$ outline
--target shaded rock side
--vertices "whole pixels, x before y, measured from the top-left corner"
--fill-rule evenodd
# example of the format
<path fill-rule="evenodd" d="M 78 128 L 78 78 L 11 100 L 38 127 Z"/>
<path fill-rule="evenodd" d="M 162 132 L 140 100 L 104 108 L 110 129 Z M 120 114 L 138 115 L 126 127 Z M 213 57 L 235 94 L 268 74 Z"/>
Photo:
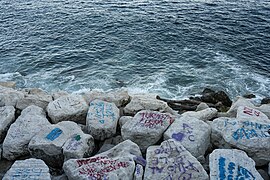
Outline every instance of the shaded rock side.
<path fill-rule="evenodd" d="M 198 119 L 204 121 L 210 120 L 216 117 L 217 117 L 218 112 L 217 109 L 213 108 L 209 108 L 199 111 L 195 112 L 193 111 L 189 111 L 182 114 L 182 116 L 191 117 L 197 118 Z"/>
<path fill-rule="evenodd" d="M 264 180 L 255 168 L 255 162 L 250 158 L 247 155 L 244 151 L 233 149 L 215 149 L 210 155 L 210 178 L 211 180 L 222 179 L 249 179 Z"/>
<path fill-rule="evenodd" d="M 3 106 L 5 107 L 0 107 L 0 141 L 1 143 L 4 139 L 8 130 L 8 129 L 10 126 L 15 120 L 15 108 L 12 106 Z"/>
<path fill-rule="evenodd" d="M 170 138 L 169 140 L 162 142 L 160 146 L 150 146 L 147 150 L 146 158 L 147 162 L 144 176 L 144 180 L 161 179 L 188 179 L 205 180 L 209 179 L 208 175 L 196 158 L 191 155 L 181 144 L 181 143 L 176 141 Z"/>

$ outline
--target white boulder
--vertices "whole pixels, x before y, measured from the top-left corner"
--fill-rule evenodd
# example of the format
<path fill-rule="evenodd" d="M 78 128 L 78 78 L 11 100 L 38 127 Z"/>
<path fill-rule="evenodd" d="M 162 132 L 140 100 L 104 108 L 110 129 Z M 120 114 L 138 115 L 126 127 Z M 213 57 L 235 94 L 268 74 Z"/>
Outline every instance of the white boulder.
<path fill-rule="evenodd" d="M 250 158 L 249 158 L 245 152 L 240 150 L 234 149 L 215 149 L 210 155 L 210 179 L 242 179 L 249 179 L 264 180 L 255 168 L 255 162 Z"/>
<path fill-rule="evenodd" d="M 90 156 L 95 146 L 94 142 L 94 138 L 91 135 L 87 134 L 75 134 L 67 140 L 62 148 L 65 159 L 65 161 L 69 159 L 77 159 Z"/>
<path fill-rule="evenodd" d="M 121 118 L 120 116 L 119 123 L 121 129 L 123 125 L 127 122 L 132 120 L 134 118 L 131 116 L 122 116 Z"/>
<path fill-rule="evenodd" d="M 193 156 L 198 157 L 202 155 L 204 155 L 210 144 L 210 140 L 211 128 L 208 124 L 198 119 L 197 118 L 184 116 L 185 117 L 176 118 L 172 125 L 168 128 L 164 134 L 164 140 L 173 139 L 180 142 Z"/>
<path fill-rule="evenodd" d="M 231 117 L 236 117 L 238 108 L 241 106 L 247 106 L 245 107 L 255 108 L 254 104 L 249 100 L 245 98 L 241 97 L 237 97 L 237 98 L 233 103 L 229 110 L 227 112 L 228 116 Z"/>
<path fill-rule="evenodd" d="M 147 150 L 146 158 L 147 162 L 144 176 L 144 180 L 163 179 L 189 179 L 204 180 L 208 180 L 209 178 L 206 172 L 196 158 L 191 155 L 181 144 L 181 143 L 170 138 L 169 140 L 162 142 L 160 146 L 150 146 Z"/>
<path fill-rule="evenodd" d="M 182 114 L 180 115 L 190 117 L 194 117 L 200 120 L 205 121 L 210 120 L 216 117 L 217 117 L 218 112 L 217 109 L 213 108 L 209 108 L 199 111 L 195 112 L 193 111 L 189 111 Z"/>
<path fill-rule="evenodd" d="M 257 122 L 257 121 L 240 120 L 233 118 L 226 118 L 218 118 L 214 120 L 211 124 L 212 130 L 211 139 L 212 143 L 221 148 L 230 148 L 235 147 L 244 151 L 255 161 L 257 166 L 263 165 L 270 161 L 270 136 L 269 131 L 270 127 L 270 123 Z"/>
<path fill-rule="evenodd" d="M 266 115 L 260 111 L 256 109 L 245 106 L 239 106 L 237 111 L 237 115 L 236 118 L 240 120 L 251 120 L 263 122 L 270 123 L 270 121 Z M 270 112 L 270 109 L 269 110 Z"/>
<path fill-rule="evenodd" d="M 63 163 L 64 159 L 63 151 L 62 148 L 68 139 L 77 135 L 83 136 L 83 133 L 80 127 L 75 123 L 71 121 L 65 121 L 61 122 L 57 123 L 59 124 L 52 125 L 48 125 L 43 127 L 41 131 L 32 138 L 28 146 L 28 148 L 32 156 L 43 160 L 49 165 L 53 167 L 61 167 Z"/>
<path fill-rule="evenodd" d="M 32 159 L 21 160 L 17 160 L 7 172 L 3 178 L 3 180 L 19 180 L 34 179 L 51 180 L 51 178 L 48 167 L 42 160 L 38 159 L 30 158 Z"/>
<path fill-rule="evenodd" d="M 8 129 L 10 126 L 15 120 L 15 108 L 12 106 L 3 106 L 5 107 L 0 107 L 0 141 L 1 143 L 4 139 L 8 130 Z"/>
<path fill-rule="evenodd" d="M 173 123 L 174 119 L 174 117 L 170 114 L 166 113 L 162 113 L 155 111 L 143 110 L 139 112 L 138 112 L 131 121 L 126 122 L 123 126 L 121 130 L 121 133 L 124 140 L 129 139 L 134 142 L 138 144 L 142 151 L 145 151 L 147 147 L 152 145 L 156 143 L 162 136 L 164 131 Z"/>
<path fill-rule="evenodd" d="M 114 103 L 110 103 L 103 101 L 99 100 L 95 100 L 90 103 L 90 106 L 87 115 L 86 121 L 86 125 L 88 129 L 88 131 L 95 139 L 100 140 L 104 140 L 104 139 L 112 137 L 116 132 L 117 124 L 118 124 L 118 120 L 120 116 L 119 114 L 119 110 Z"/>
<path fill-rule="evenodd" d="M 82 96 L 78 95 L 66 95 L 68 96 L 63 96 L 49 103 L 47 107 L 48 116 L 50 117 L 53 123 L 57 123 L 61 121 L 74 121 L 83 124 L 85 124 L 86 117 L 88 109 L 88 106 Z"/>
<path fill-rule="evenodd" d="M 16 107 L 17 102 L 21 99 L 24 98 L 24 93 L 19 91 L 17 91 L 11 88 L 8 88 L 0 86 L 0 107 L 5 106 L 11 106 Z"/>
<path fill-rule="evenodd" d="M 29 154 L 27 146 L 32 138 L 34 136 L 44 128 L 44 126 L 48 125 L 50 124 L 48 120 L 46 119 L 46 115 L 42 108 L 33 105 L 28 107 L 22 111 L 20 116 L 17 119 L 10 127 L 6 136 L 3 143 L 3 157 L 4 157 L 9 160 L 13 160 L 17 158 L 18 157 Z"/>

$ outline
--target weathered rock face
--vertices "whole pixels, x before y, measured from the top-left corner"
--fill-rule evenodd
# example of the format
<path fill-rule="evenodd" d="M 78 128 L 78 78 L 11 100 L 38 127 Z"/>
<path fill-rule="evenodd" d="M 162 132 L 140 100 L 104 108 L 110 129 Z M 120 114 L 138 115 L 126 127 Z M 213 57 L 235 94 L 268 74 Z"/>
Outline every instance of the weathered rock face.
<path fill-rule="evenodd" d="M 203 102 L 201 103 L 197 106 L 196 111 L 200 111 L 208 108 L 210 107 L 207 105 L 208 104 Z"/>
<path fill-rule="evenodd" d="M 93 91 L 84 93 L 83 96 L 85 98 L 86 102 L 91 102 L 96 99 L 108 102 L 113 103 L 118 107 L 122 107 L 126 105 L 129 101 L 130 100 L 130 96 L 129 96 L 127 91 L 122 89 L 115 91 L 111 91 L 104 93 L 106 92 L 97 91 Z"/>
<path fill-rule="evenodd" d="M 121 118 L 120 116 L 119 123 L 120 127 L 122 128 L 123 125 L 127 122 L 132 120 L 134 118 L 131 116 L 122 116 Z"/>
<path fill-rule="evenodd" d="M 179 118 L 176 118 L 174 122 L 172 124 L 167 130 L 164 134 L 164 140 L 173 139 L 180 142 L 193 156 L 198 157 L 205 154 L 205 152 L 210 144 L 210 138 L 211 130 L 210 126 L 206 123 L 196 118 L 190 117 L 183 117 Z"/>
<path fill-rule="evenodd" d="M 74 121 L 83 124 L 85 124 L 86 117 L 88 109 L 88 106 L 82 96 L 78 95 L 69 95 L 67 96 L 63 96 L 49 103 L 47 109 L 48 115 L 51 119 L 53 123 L 57 123 L 61 121 Z"/>
<path fill-rule="evenodd" d="M 270 136 L 269 131 L 270 127 L 270 123 L 266 123 L 253 121 L 247 121 L 239 120 L 232 118 L 217 118 L 211 123 L 212 131 L 211 137 L 212 143 L 219 147 L 226 147 L 224 148 L 236 147 L 240 149 L 245 151 L 255 161 L 257 166 L 263 165 L 270 161 Z"/>
<path fill-rule="evenodd" d="M 11 123 L 13 123 L 15 119 L 15 108 L 12 106 L 3 106 L 5 107 L 0 107 L 0 141 L 1 143 L 4 139 L 9 127 L 10 127 Z"/>
<path fill-rule="evenodd" d="M 192 179 L 205 180 L 209 179 L 208 175 L 196 158 L 191 155 L 181 144 L 181 143 L 172 139 L 168 139 L 170 140 L 165 141 L 159 146 L 150 146 L 147 150 L 146 158 L 147 162 L 144 177 L 145 180 L 160 179 Z"/>
<path fill-rule="evenodd" d="M 17 91 L 11 88 L 8 88 L 0 86 L 0 107 L 5 106 L 11 106 L 16 107 L 16 105 L 18 101 L 19 100 L 23 98 L 24 98 L 24 93 L 23 93 L 19 91 Z"/>
<path fill-rule="evenodd" d="M 115 104 L 99 100 L 95 100 L 90 103 L 90 105 L 86 119 L 86 123 L 88 130 L 88 131 L 95 139 L 99 140 L 103 140 L 107 138 L 112 137 L 116 132 L 117 125 L 119 117 L 120 117 L 119 113 L 119 109 L 117 108 Z"/>
<path fill-rule="evenodd" d="M 46 109 L 48 105 L 52 100 L 52 96 L 48 94 L 44 91 L 40 89 L 26 89 L 26 93 L 24 98 L 18 100 L 17 105 L 16 103 L 16 108 L 22 110 L 31 105 L 35 105 L 42 108 L 42 109 L 46 110 Z"/>
<path fill-rule="evenodd" d="M 34 136 L 43 129 L 43 127 L 50 124 L 46 118 L 46 115 L 42 108 L 32 105 L 23 110 L 21 114 L 17 119 L 10 127 L 7 134 L 6 138 L 4 139 L 3 146 L 3 157 L 4 157 L 9 160 L 13 160 L 18 157 L 29 154 L 28 150 L 27 148 L 28 144 L 32 138 Z"/>
<path fill-rule="evenodd" d="M 224 105 L 228 107 L 230 107 L 232 103 L 232 102 L 228 96 L 224 91 L 218 91 L 216 92 L 210 89 L 206 88 L 203 92 L 201 98 L 203 102 L 206 102 L 215 104 L 220 102 Z"/>
<path fill-rule="evenodd" d="M 134 142 L 138 144 L 142 151 L 145 151 L 147 147 L 154 144 L 161 138 L 163 133 L 169 126 L 174 121 L 174 117 L 171 115 L 167 113 L 162 113 L 155 111 L 150 111 L 144 110 L 139 112 L 138 112 L 131 121 L 126 122 L 123 126 L 121 130 L 121 133 L 124 140 L 129 139 Z"/>
<path fill-rule="evenodd" d="M 3 179 L 3 180 L 18 179 L 35 179 L 50 180 L 51 178 L 49 171 L 49 169 L 45 163 L 41 160 L 32 158 L 31 159 L 23 160 L 19 160 L 15 161 L 15 162 L 9 170 L 5 175 Z"/>
<path fill-rule="evenodd" d="M 245 152 L 239 150 L 233 149 L 215 149 L 210 155 L 210 179 L 250 179 L 263 180 L 263 179 L 260 174 L 259 174 L 255 168 L 255 163 L 252 159 L 247 156 Z"/>
<path fill-rule="evenodd" d="M 53 100 L 55 100 L 59 98 L 64 96 L 68 96 L 69 95 L 68 92 L 64 91 L 56 91 L 58 92 L 53 92 L 52 95 Z"/>
<path fill-rule="evenodd" d="M 200 120 L 205 121 L 210 120 L 216 117 L 217 117 L 217 113 L 218 113 L 217 109 L 213 108 L 209 108 L 199 111 L 196 112 L 190 111 L 183 113 L 182 116 L 193 117 L 194 117 Z"/>
<path fill-rule="evenodd" d="M 72 159 L 65 162 L 63 166 L 65 173 L 68 177 L 69 180 L 86 179 L 111 179 L 116 180 L 121 179 L 132 180 L 133 178 L 133 173 L 135 169 L 135 163 L 129 158 L 116 158 L 118 159 L 109 158 L 106 156 L 95 156 L 97 157 L 93 157 L 84 159 Z"/>
<path fill-rule="evenodd" d="M 251 120 L 263 122 L 270 123 L 270 121 L 266 115 L 260 111 L 246 106 L 239 106 L 239 107 L 237 111 L 237 116 L 236 118 L 240 120 Z"/>
<path fill-rule="evenodd" d="M 143 176 L 144 172 L 143 166 L 139 164 L 136 164 L 135 168 L 134 177 L 133 175 L 133 180 L 143 180 Z"/>
<path fill-rule="evenodd" d="M 229 110 L 228 110 L 227 114 L 231 117 L 236 117 L 237 111 L 240 106 L 248 107 L 253 108 L 255 108 L 254 104 L 253 104 L 247 99 L 242 97 L 238 97 L 238 99 L 234 102 L 233 103 Z"/>
<path fill-rule="evenodd" d="M 268 118 L 269 120 L 270 118 L 270 104 L 265 104 L 261 105 L 262 106 L 255 108 L 257 109 L 265 114 Z"/>
<path fill-rule="evenodd" d="M 81 129 L 76 123 L 69 121 L 64 121 L 54 125 L 50 125 L 43 127 L 43 129 L 31 139 L 28 148 L 32 156 L 43 160 L 49 165 L 53 167 L 61 167 L 63 163 L 64 159 L 63 153 L 62 152 L 62 148 L 67 140 L 75 135 L 80 135 L 81 138 L 83 135 L 83 133 Z"/>
<path fill-rule="evenodd" d="M 8 88 L 13 88 L 13 90 L 16 86 L 16 82 L 12 81 L 9 81 L 5 82 L 0 82 L 0 86 L 2 86 Z"/>
<path fill-rule="evenodd" d="M 62 148 L 65 159 L 65 161 L 69 159 L 77 159 L 90 156 L 95 146 L 94 142 L 94 138 L 91 135 L 87 134 L 75 134 L 67 140 Z"/>
<path fill-rule="evenodd" d="M 175 114 L 175 111 L 174 111 L 168 106 L 166 102 L 159 100 L 152 96 L 148 94 L 144 94 L 142 95 L 136 95 L 132 96 L 130 103 L 128 103 L 124 109 L 124 113 L 128 115 L 134 115 L 138 112 L 142 110 L 148 110 L 164 112 L 168 112 L 172 114 Z"/>

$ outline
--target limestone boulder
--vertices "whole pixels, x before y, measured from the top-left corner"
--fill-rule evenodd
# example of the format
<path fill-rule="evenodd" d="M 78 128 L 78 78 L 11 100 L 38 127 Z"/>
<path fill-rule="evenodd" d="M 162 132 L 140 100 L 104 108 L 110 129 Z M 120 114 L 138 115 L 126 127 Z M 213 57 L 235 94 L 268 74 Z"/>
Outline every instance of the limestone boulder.
<path fill-rule="evenodd" d="M 193 156 L 198 157 L 204 155 L 210 144 L 211 127 L 206 123 L 196 118 L 191 117 L 187 117 L 183 116 L 185 117 L 176 118 L 172 125 L 168 128 L 164 134 L 164 140 L 173 139 L 180 142 Z"/>
<path fill-rule="evenodd" d="M 5 107 L 0 107 L 0 141 L 1 143 L 4 139 L 8 130 L 8 129 L 10 126 L 15 120 L 15 108 L 12 106 L 3 106 Z"/>
<path fill-rule="evenodd" d="M 96 99 L 108 102 L 113 103 L 118 107 L 122 107 L 126 105 L 130 100 L 130 97 L 127 91 L 128 90 L 120 89 L 118 90 L 105 92 L 94 90 L 89 92 L 85 92 L 82 94 L 85 99 L 87 102 L 91 102 Z"/>
<path fill-rule="evenodd" d="M 85 124 L 87 112 L 89 107 L 83 97 L 79 95 L 75 95 L 71 95 L 63 96 L 49 103 L 47 107 L 48 116 L 50 117 L 53 123 L 57 123 L 61 121 L 74 121 L 78 123 Z"/>
<path fill-rule="evenodd" d="M 127 122 L 132 120 L 134 118 L 131 116 L 122 116 L 121 118 L 120 116 L 119 123 L 121 129 L 123 125 Z"/>
<path fill-rule="evenodd" d="M 236 117 L 238 108 L 241 106 L 253 108 L 255 108 L 254 104 L 248 99 L 241 97 L 237 97 L 237 98 L 233 103 L 229 110 L 227 112 L 228 116 L 231 117 Z"/>
<path fill-rule="evenodd" d="M 57 92 L 54 92 L 51 94 L 54 101 L 55 100 L 63 96 L 67 96 L 70 94 L 68 92 L 64 91 L 55 91 Z"/>
<path fill-rule="evenodd" d="M 189 111 L 182 114 L 182 116 L 191 117 L 197 118 L 198 119 L 204 121 L 210 120 L 216 117 L 217 117 L 218 112 L 217 109 L 213 108 L 209 108 L 199 111 L 195 112 L 193 111 Z"/>
<path fill-rule="evenodd" d="M 250 158 L 249 158 L 245 152 L 240 150 L 234 149 L 215 149 L 210 155 L 210 179 L 249 179 L 264 180 L 255 168 L 255 162 Z"/>
<path fill-rule="evenodd" d="M 239 106 L 238 111 L 237 109 L 237 114 L 236 118 L 240 120 L 251 120 L 263 122 L 270 123 L 270 121 L 266 115 L 260 111 L 256 109 L 251 108 L 246 106 Z M 270 112 L 270 109 L 269 110 Z"/>
<path fill-rule="evenodd" d="M 18 157 L 29 154 L 28 149 L 28 145 L 31 139 L 46 126 L 50 124 L 48 120 L 46 119 L 46 115 L 43 109 L 39 107 L 32 105 L 23 110 L 21 114 L 17 119 L 10 127 L 4 140 L 3 145 L 3 157 L 4 157 L 9 160 L 13 160 L 17 158 Z"/>
<path fill-rule="evenodd" d="M 85 157 L 89 157 L 93 151 L 95 146 L 94 142 L 94 138 L 91 135 L 87 134 L 75 134 L 67 140 L 62 148 L 65 159 L 65 161 L 69 159 L 77 159 Z"/>
<path fill-rule="evenodd" d="M 206 172 L 196 158 L 189 153 L 181 144 L 181 142 L 176 141 L 170 138 L 169 140 L 162 142 L 160 146 L 150 146 L 147 150 L 146 158 L 147 162 L 144 175 L 144 180 L 161 179 L 189 179 L 208 180 L 209 178 Z"/>
<path fill-rule="evenodd" d="M 131 180 L 133 179 L 133 175 L 135 168 L 135 164 L 133 160 L 129 158 L 125 157 L 120 157 L 115 159 L 107 157 L 108 156 L 102 156 L 98 155 L 98 156 L 82 159 L 71 159 L 65 162 L 63 166 L 63 169 L 68 177 L 69 180 L 88 179 L 111 179 L 116 180 L 120 179 Z"/>
<path fill-rule="evenodd" d="M 7 172 L 3 178 L 3 180 L 18 179 L 35 179 L 50 180 L 51 178 L 48 167 L 42 160 L 38 159 L 30 158 L 32 159 L 21 160 L 17 160 Z"/>
<path fill-rule="evenodd" d="M 142 110 L 150 110 L 154 111 L 167 112 L 173 114 L 177 114 L 177 112 L 176 112 L 169 107 L 166 102 L 156 99 L 156 96 L 149 94 L 136 94 L 138 95 L 133 95 L 130 102 L 125 106 L 124 111 L 125 114 L 128 115 L 134 116 L 136 113 Z"/>
<path fill-rule="evenodd" d="M 202 102 L 197 106 L 196 111 L 199 111 L 209 108 L 209 105 L 208 107 L 207 103 Z"/>
<path fill-rule="evenodd" d="M 57 124 L 44 126 L 40 132 L 35 135 L 31 140 L 28 146 L 28 148 L 32 156 L 43 160 L 50 166 L 55 167 L 61 167 L 63 163 L 64 159 L 63 151 L 62 147 L 66 147 L 70 144 L 66 144 L 66 146 L 64 146 L 66 142 L 69 143 L 68 140 L 76 135 L 82 137 L 84 136 L 82 131 L 80 127 L 75 123 L 71 121 L 62 121 L 64 122 L 60 122 Z M 68 156 L 70 154 L 66 152 Z"/>
<path fill-rule="evenodd" d="M 16 107 L 16 105 L 19 100 L 24 98 L 24 93 L 13 89 L 12 88 L 8 88 L 0 86 L 0 107 L 5 106 L 11 106 Z"/>
<path fill-rule="evenodd" d="M 42 109 L 46 110 L 46 109 L 48 105 L 52 100 L 52 96 L 50 95 L 46 92 L 40 89 L 25 89 L 25 96 L 21 99 L 19 99 L 16 105 L 16 108 L 20 110 L 22 110 L 31 105 L 35 105 L 42 108 Z"/>
<path fill-rule="evenodd" d="M 86 124 L 88 131 L 95 139 L 99 140 L 103 140 L 112 137 L 115 133 L 116 135 L 116 130 L 118 122 L 118 120 L 120 116 L 119 114 L 120 114 L 119 110 L 114 103 L 110 103 L 103 101 L 99 100 L 95 100 L 90 103 L 89 111 L 88 109 L 88 111 L 86 120 Z"/>
<path fill-rule="evenodd" d="M 270 136 L 269 131 L 270 127 L 270 123 L 268 123 L 246 120 L 240 120 L 233 118 L 226 118 L 218 118 L 214 120 L 211 124 L 212 130 L 211 139 L 212 143 L 220 148 L 231 148 L 235 147 L 244 151 L 255 161 L 258 166 L 264 165 L 270 161 Z"/>
<path fill-rule="evenodd" d="M 148 147 L 158 142 L 161 138 L 165 130 L 173 123 L 174 119 L 174 118 L 171 114 L 167 113 L 162 113 L 155 111 L 143 110 L 139 112 L 138 112 L 131 121 L 126 122 L 123 126 L 121 130 L 121 133 L 124 140 L 129 139 L 137 144 L 138 144 L 142 151 L 145 151 L 147 147 Z"/>

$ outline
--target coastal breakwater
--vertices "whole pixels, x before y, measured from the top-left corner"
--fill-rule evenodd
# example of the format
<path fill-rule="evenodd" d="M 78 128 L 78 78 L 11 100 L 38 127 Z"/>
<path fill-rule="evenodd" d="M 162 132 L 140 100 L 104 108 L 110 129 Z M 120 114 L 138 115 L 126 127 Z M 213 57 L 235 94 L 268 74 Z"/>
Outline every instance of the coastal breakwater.
<path fill-rule="evenodd" d="M 131 180 L 164 179 L 168 180 L 181 179 L 185 180 L 190 179 L 265 179 L 269 178 L 268 168 L 270 160 L 270 105 L 268 100 L 264 99 L 260 105 L 253 104 L 251 100 L 252 96 L 239 97 L 233 101 L 223 91 L 215 92 L 207 88 L 200 97 L 195 97 L 185 100 L 166 100 L 152 94 L 135 94 L 131 95 L 123 89 L 108 92 L 90 91 L 79 94 L 70 94 L 63 91 L 48 93 L 40 89 L 16 89 L 9 87 L 0 86 L 0 132 L 1 150 L 0 172 L 3 179 L 103 179 L 123 179 Z"/>

